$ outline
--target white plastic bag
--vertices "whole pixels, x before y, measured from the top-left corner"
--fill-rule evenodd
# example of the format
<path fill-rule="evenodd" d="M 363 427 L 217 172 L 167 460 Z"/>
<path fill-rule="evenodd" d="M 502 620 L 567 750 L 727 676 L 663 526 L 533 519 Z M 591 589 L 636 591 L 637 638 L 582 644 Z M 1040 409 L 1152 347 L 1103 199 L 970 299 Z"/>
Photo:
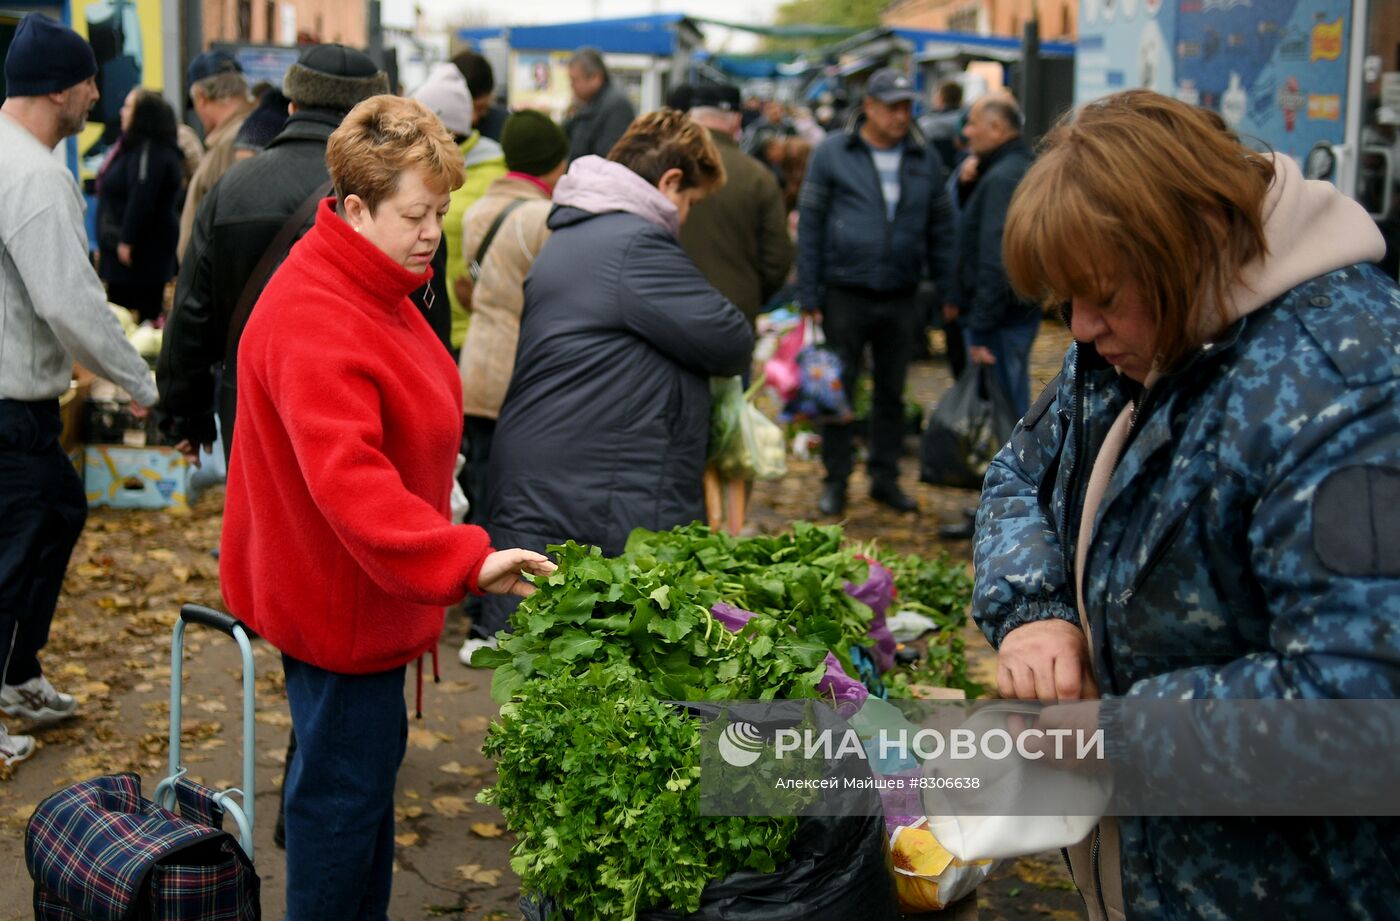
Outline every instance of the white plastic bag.
<path fill-rule="evenodd" d="M 713 464 L 724 478 L 734 480 L 777 479 L 786 474 L 786 445 L 783 430 L 753 405 L 751 400 L 757 388 L 751 388 L 746 394 L 738 377 L 712 379 L 712 413 L 708 463 Z"/>
<path fill-rule="evenodd" d="M 470 510 L 470 503 L 459 482 L 459 476 L 466 462 L 464 455 L 458 453 L 452 481 L 450 501 L 451 517 L 453 524 L 462 524 Z"/>
<path fill-rule="evenodd" d="M 1027 760 L 1014 753 L 1011 757 L 992 759 L 985 755 L 965 763 L 965 772 L 980 779 L 979 791 L 985 805 L 1008 808 L 1009 815 L 989 815 L 990 808 L 959 815 L 944 790 L 924 789 L 923 800 L 930 830 L 941 844 L 959 860 L 1014 858 L 1068 847 L 1085 839 L 1106 811 L 1113 789 L 1112 778 L 1051 767 L 1039 760 Z M 961 726 L 981 739 L 994 729 L 1011 732 L 1008 717 L 1014 713 L 1034 719 L 1040 708 L 1007 701 L 980 709 Z M 1036 813 L 1046 804 L 1082 804 L 1088 814 L 1044 815 Z M 958 791 L 958 802 L 967 803 L 971 793 Z"/>

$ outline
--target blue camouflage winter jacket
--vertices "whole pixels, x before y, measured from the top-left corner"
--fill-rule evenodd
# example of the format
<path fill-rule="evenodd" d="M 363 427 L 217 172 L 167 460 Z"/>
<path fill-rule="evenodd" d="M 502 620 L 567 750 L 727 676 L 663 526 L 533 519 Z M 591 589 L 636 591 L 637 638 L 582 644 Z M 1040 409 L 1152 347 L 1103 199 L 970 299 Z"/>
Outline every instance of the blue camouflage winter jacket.
<path fill-rule="evenodd" d="M 1078 625 L 1072 575 L 1082 564 L 1095 672 L 1105 699 L 1099 722 L 1113 736 L 1117 697 L 1166 699 L 1400 698 L 1400 350 L 1400 289 L 1372 266 L 1352 266 L 1305 282 L 1235 324 L 1146 393 L 1116 374 L 1088 344 L 1071 346 L 1060 375 L 1034 405 L 988 471 L 977 523 L 974 616 L 994 647 L 1016 627 L 1052 617 Z M 1119 819 L 1124 893 L 1130 919 L 1377 918 L 1400 916 L 1400 821 L 1393 819 L 1212 819 L 1154 817 Z M 1132 433 L 1098 511 L 1086 560 L 1074 560 L 1088 471 L 1109 427 L 1129 399 L 1141 399 Z M 1237 757 L 1222 726 L 1199 725 L 1167 727 L 1215 741 L 1207 749 L 1221 772 Z M 1177 769 L 1164 745 L 1158 762 L 1164 775 Z M 1161 744 L 1129 735 L 1131 745 Z"/>

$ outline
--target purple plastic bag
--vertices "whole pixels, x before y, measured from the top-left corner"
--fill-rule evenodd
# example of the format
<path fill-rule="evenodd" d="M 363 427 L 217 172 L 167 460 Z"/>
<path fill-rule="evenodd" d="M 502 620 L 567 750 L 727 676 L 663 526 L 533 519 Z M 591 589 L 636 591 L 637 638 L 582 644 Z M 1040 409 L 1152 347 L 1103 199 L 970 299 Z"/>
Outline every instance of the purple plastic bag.
<path fill-rule="evenodd" d="M 843 389 L 841 361 L 836 354 L 824 345 L 808 342 L 797 355 L 798 385 L 796 392 L 785 404 L 779 416 L 781 422 L 812 421 L 843 423 L 851 421 L 853 414 L 848 396 Z"/>
<path fill-rule="evenodd" d="M 863 684 L 847 675 L 834 655 L 828 651 L 826 658 L 827 671 L 816 687 L 823 695 L 839 703 L 851 703 L 857 708 L 868 699 L 869 693 Z M 710 610 L 717 621 L 732 632 L 738 632 L 755 614 L 723 602 L 718 602 Z"/>
<path fill-rule="evenodd" d="M 845 587 L 847 594 L 871 608 L 874 614 L 868 634 L 875 644 L 870 650 L 880 672 L 884 673 L 893 667 L 895 660 L 896 642 L 886 623 L 886 614 L 894 598 L 895 587 L 893 574 L 879 563 L 869 559 L 869 575 L 867 581 L 859 586 L 848 581 Z"/>

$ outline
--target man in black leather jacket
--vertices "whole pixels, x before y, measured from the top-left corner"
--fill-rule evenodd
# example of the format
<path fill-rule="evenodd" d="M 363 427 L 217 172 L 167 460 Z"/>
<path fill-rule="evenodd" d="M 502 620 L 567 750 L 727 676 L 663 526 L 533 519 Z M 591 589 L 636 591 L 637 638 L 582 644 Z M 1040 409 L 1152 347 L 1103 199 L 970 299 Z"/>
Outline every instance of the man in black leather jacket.
<path fill-rule="evenodd" d="M 189 457 L 214 442 L 215 372 L 222 366 L 217 405 L 226 461 L 231 448 L 236 398 L 237 331 L 229 335 L 239 297 L 266 250 L 304 201 L 330 177 L 325 164 L 325 143 L 350 109 L 365 98 L 388 91 L 387 79 L 364 53 L 334 44 L 309 47 L 287 73 L 283 90 L 292 102 L 292 114 L 282 132 L 260 154 L 231 168 L 201 204 L 188 250 L 180 268 L 172 311 L 166 326 L 157 370 L 162 427 Z M 429 298 L 426 287 L 415 295 L 421 306 L 430 301 L 437 305 L 425 313 L 445 344 L 448 320 L 445 291 Z M 442 279 L 440 250 L 435 258 L 435 279 Z"/>

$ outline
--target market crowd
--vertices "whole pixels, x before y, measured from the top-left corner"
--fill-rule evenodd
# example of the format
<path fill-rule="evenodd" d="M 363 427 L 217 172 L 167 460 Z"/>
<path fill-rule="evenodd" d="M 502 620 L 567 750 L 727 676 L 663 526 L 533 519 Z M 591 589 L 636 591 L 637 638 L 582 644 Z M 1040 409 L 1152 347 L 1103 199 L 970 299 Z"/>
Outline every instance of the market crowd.
<path fill-rule="evenodd" d="M 618 554 L 632 528 L 664 529 L 702 519 L 711 378 L 750 375 L 758 316 L 786 303 L 818 321 L 850 395 L 869 362 L 868 498 L 905 514 L 919 506 L 898 480 L 907 367 L 930 326 L 942 327 L 955 375 L 987 367 L 1022 421 L 989 472 L 975 518 L 948 533 L 976 539 L 976 618 L 996 648 L 1001 696 L 1047 702 L 1102 698 L 1105 722 L 1121 697 L 1400 697 L 1400 537 L 1384 503 L 1400 475 L 1396 397 L 1400 293 L 1371 266 L 1383 247 L 1364 211 L 1326 184 L 1305 181 L 1290 158 L 1252 153 L 1213 115 L 1141 90 L 1114 95 L 1061 122 L 1033 157 L 1015 98 L 997 91 L 966 105 L 953 81 L 916 122 L 917 89 L 903 72 L 876 70 L 846 115 L 743 100 L 734 86 L 678 86 L 663 109 L 638 116 L 598 50 L 580 48 L 567 64 L 574 101 L 562 126 L 544 112 L 503 108 L 489 62 L 466 50 L 400 97 L 366 54 L 337 44 L 306 47 L 279 86 L 251 87 L 234 56 L 210 50 L 189 63 L 186 90 L 203 137 L 193 137 L 158 91 L 132 88 L 95 182 L 96 240 L 88 243 L 79 188 L 52 150 L 81 129 L 99 93 L 92 48 L 67 27 L 30 13 L 6 55 L 0 156 L 0 713 L 39 724 L 70 718 L 77 704 L 45 677 L 39 658 L 87 507 L 81 482 L 56 442 L 74 360 L 121 387 L 194 464 L 219 444 L 228 482 L 219 569 L 226 606 L 281 653 L 293 723 L 279 835 L 287 850 L 289 918 L 385 918 L 392 882 L 394 781 L 406 748 L 405 670 L 438 645 L 446 609 L 466 599 L 471 625 L 462 662 L 509 627 L 513 607 L 552 566 L 545 548 L 572 539 Z M 1396 828 L 1388 819 L 1264 822 L 1146 818 L 1105 821 L 1071 862 L 1092 917 L 1248 917 L 1272 909 L 1382 915 L 1395 886 Z M 839 519 L 849 504 L 857 427 L 840 418 L 820 425 L 825 482 L 812 513 Z M 1064 311 L 1075 337 L 1060 376 L 1032 403 L 1027 359 L 1046 311 Z M 164 329 L 154 374 L 126 340 L 108 302 Z M 11 766 L 33 755 L 35 739 L 0 725 L 0 761 Z"/>

